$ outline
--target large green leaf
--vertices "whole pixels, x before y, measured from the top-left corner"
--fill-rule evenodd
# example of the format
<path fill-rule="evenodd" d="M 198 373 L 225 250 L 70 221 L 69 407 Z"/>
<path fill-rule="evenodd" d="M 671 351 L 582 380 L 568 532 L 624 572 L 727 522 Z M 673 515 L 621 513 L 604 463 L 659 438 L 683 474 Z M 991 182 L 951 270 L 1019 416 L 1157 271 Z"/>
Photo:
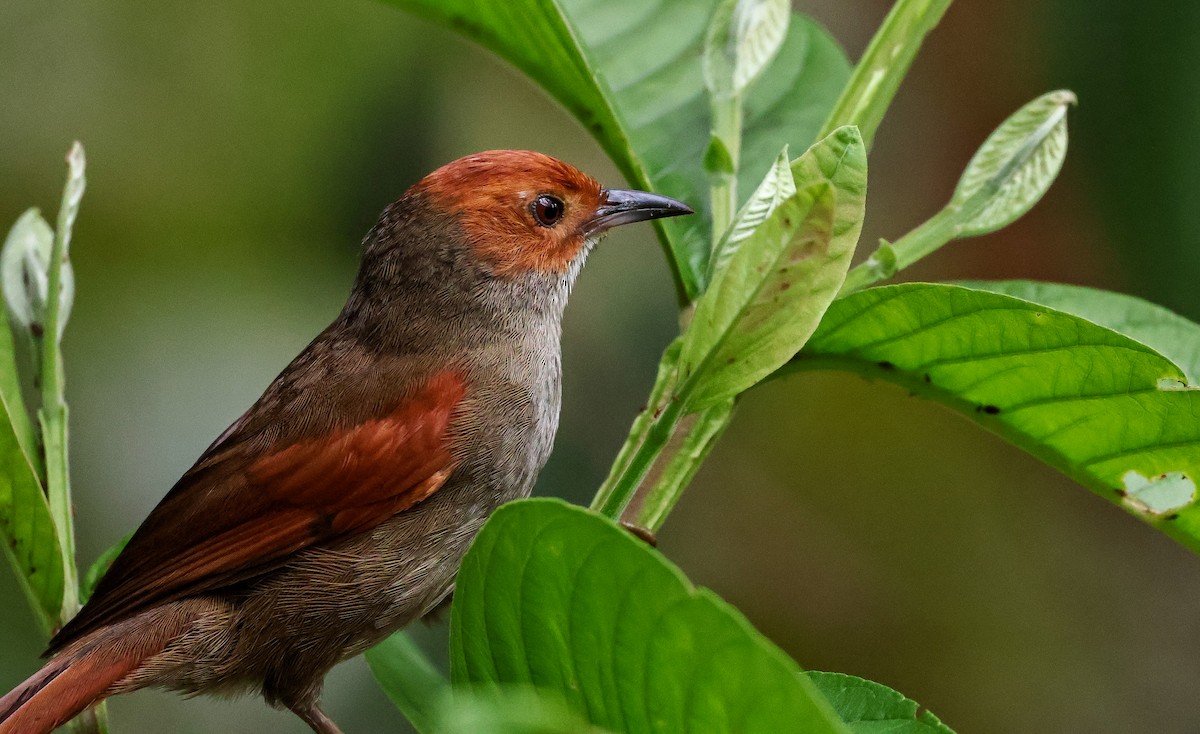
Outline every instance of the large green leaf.
<path fill-rule="evenodd" d="M 437 734 L 479 733 L 484 734 L 610 734 L 610 731 L 591 726 L 582 716 L 559 702 L 554 694 L 525 687 L 504 689 L 485 693 L 458 691 L 451 697 L 444 700 L 438 721 Z"/>
<path fill-rule="evenodd" d="M 621 732 L 698 732 L 751 734 L 789 731 L 848 732 L 795 663 L 756 632 L 739 613 L 708 591 L 695 588 L 663 557 L 609 520 L 557 500 L 539 499 L 508 504 L 493 514 L 472 545 L 458 574 L 451 623 L 451 669 L 454 682 L 485 693 L 503 686 L 530 685 L 553 693 L 594 726 Z"/>
<path fill-rule="evenodd" d="M 1200 473 L 1200 390 L 1187 389 L 1185 372 L 1148 346 L 1092 321 L 1012 296 L 954 285 L 917 283 L 870 289 L 836 301 L 817 331 L 790 369 L 846 369 L 901 383 L 914 393 L 940 400 L 1045 461 L 1193 549 L 1200 552 L 1200 508 L 1195 501 L 1195 482 Z"/>
<path fill-rule="evenodd" d="M 716 3 L 687 0 L 515 0 L 481 4 L 468 0 L 388 0 L 393 3 L 459 31 L 510 61 L 559 101 L 594 135 L 632 184 L 684 200 L 697 209 L 698 216 L 657 220 L 684 294 L 691 300 L 703 290 L 709 247 L 708 182 L 702 159 L 709 137 L 709 116 L 700 58 L 707 26 Z M 739 190 L 750 192 L 786 143 L 798 150 L 808 148 L 849 75 L 849 65 L 840 49 L 824 30 L 804 16 L 794 16 L 780 52 L 747 93 Z"/>
<path fill-rule="evenodd" d="M 1130 295 L 1073 285 L 1017 280 L 1019 281 L 961 282 L 966 286 L 1006 294 L 1079 316 L 1130 337 L 1150 347 L 1169 359 L 1185 373 L 1189 385 L 1200 386 L 1200 325 L 1161 306 Z"/>
<path fill-rule="evenodd" d="M 47 500 L 38 477 L 33 457 L 27 453 L 19 437 L 33 435 L 29 419 L 22 401 L 11 332 L 4 320 L 0 318 L 0 412 L 0 493 L 0 541 L 43 629 L 48 632 L 62 605 L 63 572 L 60 548 Z"/>
<path fill-rule="evenodd" d="M 835 673 L 808 671 L 804 675 L 816 685 L 855 734 L 954 734 L 951 730 L 930 712 L 921 708 L 919 704 L 887 686 L 850 675 Z"/>

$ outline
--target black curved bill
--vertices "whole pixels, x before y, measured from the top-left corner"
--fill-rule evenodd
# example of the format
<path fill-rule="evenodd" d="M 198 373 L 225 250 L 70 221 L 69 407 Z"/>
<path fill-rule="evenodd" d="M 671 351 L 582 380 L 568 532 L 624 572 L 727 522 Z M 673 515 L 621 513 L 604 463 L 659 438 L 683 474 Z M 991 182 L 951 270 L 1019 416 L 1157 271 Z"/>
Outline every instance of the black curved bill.
<path fill-rule="evenodd" d="M 597 234 L 619 225 L 660 218 L 692 214 L 693 210 L 685 204 L 674 199 L 656 194 L 633 190 L 605 189 L 605 203 L 600 206 L 587 226 L 588 234 Z"/>

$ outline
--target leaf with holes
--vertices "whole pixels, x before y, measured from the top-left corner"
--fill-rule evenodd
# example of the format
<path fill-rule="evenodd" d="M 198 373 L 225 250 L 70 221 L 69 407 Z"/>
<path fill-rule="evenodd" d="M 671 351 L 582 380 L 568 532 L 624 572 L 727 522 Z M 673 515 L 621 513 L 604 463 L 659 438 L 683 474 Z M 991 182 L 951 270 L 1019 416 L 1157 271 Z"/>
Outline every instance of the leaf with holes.
<path fill-rule="evenodd" d="M 868 289 L 836 301 L 807 345 L 786 370 L 843 369 L 897 382 L 916 394 L 941 401 L 1046 462 L 1194 550 L 1200 552 L 1200 506 L 1195 503 L 1195 482 L 1200 473 L 1200 390 L 1189 389 L 1186 372 L 1147 345 L 1084 318 L 1009 295 L 948 284 L 909 284 Z"/>
<path fill-rule="evenodd" d="M 687 0 L 517 0 L 482 4 L 466 0 L 390 0 L 390 2 L 463 33 L 513 63 L 567 108 L 600 143 L 632 185 L 683 200 L 697 210 L 697 215 L 656 221 L 683 294 L 691 301 L 704 290 L 711 243 L 708 186 L 703 157 L 709 141 L 709 108 L 700 61 L 706 31 L 716 3 Z M 780 50 L 747 93 L 743 143 L 740 153 L 739 190 L 751 191 L 785 144 L 801 150 L 811 144 L 849 75 L 849 64 L 838 46 L 823 29 L 805 16 L 794 15 Z"/>
<path fill-rule="evenodd" d="M 849 732 L 809 681 L 801 677 L 797 665 L 753 629 L 741 615 L 710 592 L 696 588 L 655 551 L 607 519 L 557 500 L 537 499 L 511 503 L 497 510 L 477 536 L 458 573 L 451 623 L 451 667 L 454 684 L 484 694 L 511 686 L 532 686 L 551 693 L 594 726 L 630 734 L 700 731 L 716 734 L 772 734 L 785 731 Z"/>

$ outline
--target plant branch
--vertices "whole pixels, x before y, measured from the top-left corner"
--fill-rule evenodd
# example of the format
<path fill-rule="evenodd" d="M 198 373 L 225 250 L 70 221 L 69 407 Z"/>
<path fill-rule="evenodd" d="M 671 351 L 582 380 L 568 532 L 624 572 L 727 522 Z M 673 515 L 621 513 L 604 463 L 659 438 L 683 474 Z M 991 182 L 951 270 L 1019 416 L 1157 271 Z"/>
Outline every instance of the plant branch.
<path fill-rule="evenodd" d="M 718 242 L 730 225 L 738 208 L 737 178 L 739 166 L 742 131 L 743 104 L 741 94 L 730 95 L 712 99 L 712 144 L 720 147 L 721 154 L 716 161 L 710 161 L 710 166 L 717 168 L 711 174 L 710 194 L 712 213 L 712 242 Z"/>
<path fill-rule="evenodd" d="M 735 402 L 730 400 L 684 418 L 657 462 L 658 473 L 650 475 L 625 511 L 626 519 L 634 525 L 654 532 L 660 529 L 716 442 L 730 423 Z"/>
<path fill-rule="evenodd" d="M 925 38 L 939 22 L 953 0 L 898 0 L 869 44 L 838 101 L 829 115 L 817 139 L 824 137 L 840 126 L 850 124 L 857 125 L 864 141 L 869 148 L 876 131 Z"/>
<path fill-rule="evenodd" d="M 48 502 L 59 538 L 63 561 L 63 597 L 59 621 L 63 624 L 79 611 L 79 589 L 75 558 L 75 545 L 68 459 L 68 410 L 65 398 L 65 378 L 61 348 L 61 342 L 66 315 L 63 311 L 63 271 L 67 258 L 74 223 L 85 185 L 83 148 L 76 142 L 67 156 L 70 171 L 65 186 L 47 270 L 47 289 L 46 312 L 41 343 L 41 406 L 39 413 L 45 457 Z"/>
<path fill-rule="evenodd" d="M 39 415 L 46 468 L 46 488 L 51 515 L 54 522 L 62 555 L 63 581 L 63 597 L 58 621 L 60 625 L 72 618 L 80 609 L 79 583 L 75 557 L 75 540 L 68 457 L 68 409 L 65 397 L 65 374 L 61 349 L 61 344 L 68 313 L 70 294 L 64 294 L 64 269 L 68 267 L 70 242 L 81 199 L 86 186 L 84 150 L 77 141 L 68 154 L 69 175 L 65 185 L 47 269 L 46 311 L 43 328 L 40 371 L 41 404 Z M 77 734 L 105 734 L 108 730 L 106 706 L 102 703 L 81 713 L 67 726 L 68 730 Z"/>
<path fill-rule="evenodd" d="M 618 519 L 659 456 L 670 441 L 677 425 L 685 414 L 685 402 L 680 391 L 668 399 L 664 408 L 651 418 L 642 441 L 633 452 L 623 470 L 618 472 L 605 496 L 596 495 L 591 508 L 613 519 Z"/>

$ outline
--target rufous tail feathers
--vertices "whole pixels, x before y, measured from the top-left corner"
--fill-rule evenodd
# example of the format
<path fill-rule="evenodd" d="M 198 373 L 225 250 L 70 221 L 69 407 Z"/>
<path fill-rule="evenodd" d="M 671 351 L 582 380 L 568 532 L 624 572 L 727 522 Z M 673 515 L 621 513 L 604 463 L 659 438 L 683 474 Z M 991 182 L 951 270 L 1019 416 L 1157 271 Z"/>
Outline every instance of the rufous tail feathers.
<path fill-rule="evenodd" d="M 139 620 L 135 619 L 101 629 L 65 649 L 50 660 L 35 674 L 0 699 L 0 734 L 48 734 L 109 695 L 113 686 L 137 669 L 143 662 L 159 653 L 187 627 L 178 620 L 168 627 L 138 624 Z"/>

